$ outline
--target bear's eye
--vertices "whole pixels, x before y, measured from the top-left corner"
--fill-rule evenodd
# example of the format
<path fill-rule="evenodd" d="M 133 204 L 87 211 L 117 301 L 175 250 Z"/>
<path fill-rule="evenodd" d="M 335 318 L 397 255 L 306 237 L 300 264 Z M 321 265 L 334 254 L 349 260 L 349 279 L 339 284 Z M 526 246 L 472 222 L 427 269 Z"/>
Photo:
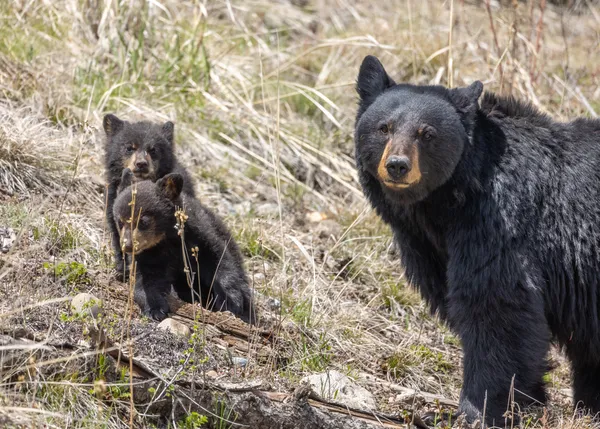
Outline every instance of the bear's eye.
<path fill-rule="evenodd" d="M 379 131 L 384 134 L 388 134 L 389 132 L 389 128 L 387 124 L 383 124 L 379 127 Z"/>
<path fill-rule="evenodd" d="M 419 133 L 423 141 L 429 141 L 431 140 L 435 137 L 435 133 L 432 129 L 428 127 L 429 128 L 423 128 L 419 130 Z"/>
<path fill-rule="evenodd" d="M 133 150 L 135 150 L 133 146 L 129 145 L 127 146 L 126 147 L 126 151 L 127 153 L 131 153 L 135 151 Z"/>
<path fill-rule="evenodd" d="M 156 153 L 156 149 L 153 147 L 147 149 L 147 153 L 151 156 L 155 155 Z"/>

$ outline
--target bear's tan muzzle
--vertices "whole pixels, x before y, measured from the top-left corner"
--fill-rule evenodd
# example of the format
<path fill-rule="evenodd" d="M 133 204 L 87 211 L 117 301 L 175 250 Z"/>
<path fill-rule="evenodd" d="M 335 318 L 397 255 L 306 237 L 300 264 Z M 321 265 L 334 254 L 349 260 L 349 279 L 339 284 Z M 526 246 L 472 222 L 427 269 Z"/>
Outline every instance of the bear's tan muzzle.
<path fill-rule="evenodd" d="M 398 190 L 409 188 L 420 181 L 422 176 L 419 163 L 419 149 L 417 145 L 413 144 L 403 144 L 390 139 L 385 148 L 377 169 L 378 178 L 383 185 L 391 189 Z M 401 165 L 399 173 L 398 164 Z"/>

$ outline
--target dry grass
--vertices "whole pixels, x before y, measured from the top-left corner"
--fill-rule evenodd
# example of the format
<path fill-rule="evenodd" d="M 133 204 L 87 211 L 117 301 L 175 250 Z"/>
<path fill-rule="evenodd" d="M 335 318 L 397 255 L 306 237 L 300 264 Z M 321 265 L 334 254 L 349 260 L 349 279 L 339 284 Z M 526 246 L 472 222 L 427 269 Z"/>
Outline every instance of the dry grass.
<path fill-rule="evenodd" d="M 489 90 L 516 94 L 562 120 L 579 115 L 595 116 L 600 109 L 600 58 L 597 54 L 600 26 L 600 6 L 593 2 L 573 10 L 539 2 L 477 2 L 397 1 L 379 5 L 349 0 L 323 1 L 181 1 L 17 0 L 0 4 L 0 225 L 20 232 L 17 244 L 0 262 L 0 327 L 7 332 L 21 326 L 45 341 L 78 324 L 65 305 L 56 303 L 24 310 L 31 303 L 91 290 L 105 299 L 117 319 L 128 311 L 106 292 L 108 270 L 107 242 L 103 221 L 101 116 L 109 111 L 130 119 L 175 120 L 179 157 L 197 179 L 200 199 L 227 219 L 247 257 L 247 267 L 262 306 L 264 323 L 275 327 L 283 341 L 271 366 L 250 361 L 242 377 L 267 379 L 283 390 L 293 387 L 302 376 L 333 367 L 355 377 L 365 372 L 407 387 L 458 399 L 460 384 L 460 349 L 457 339 L 427 313 L 417 295 L 405 283 L 391 244 L 391 235 L 365 203 L 354 171 L 352 138 L 356 99 L 353 87 L 359 63 L 368 52 L 378 55 L 397 81 L 463 85 L 480 78 Z M 51 427 L 128 427 L 130 399 L 120 389 L 131 380 L 119 374 L 107 382 L 111 400 L 92 391 L 98 379 L 97 358 L 80 358 L 88 372 L 52 366 L 54 372 L 0 373 L 0 415 L 26 427 L 44 421 Z M 529 428 L 585 428 L 587 423 L 573 419 L 569 411 L 568 368 L 563 364 L 549 376 L 552 404 L 546 422 L 530 414 Z M 382 387 L 374 389 L 380 409 L 398 413 L 408 405 L 395 402 L 395 393 Z M 42 352 L 18 349 L 18 359 L 51 359 Z M 139 428 L 158 420 L 154 416 L 137 415 Z M 231 377 L 240 376 L 230 366 L 214 364 Z M 170 425 L 182 424 L 177 416 L 164 416 Z M 218 352 L 209 347 L 205 351 L 218 363 Z"/>
<path fill-rule="evenodd" d="M 27 194 L 31 191 L 42 191 L 46 192 L 58 189 L 64 176 L 58 172 L 72 167 L 71 158 L 74 145 L 70 133 L 55 129 L 49 125 L 49 121 L 39 115 L 35 115 L 30 109 L 8 104 L 0 104 L 0 191 L 6 194 Z"/>

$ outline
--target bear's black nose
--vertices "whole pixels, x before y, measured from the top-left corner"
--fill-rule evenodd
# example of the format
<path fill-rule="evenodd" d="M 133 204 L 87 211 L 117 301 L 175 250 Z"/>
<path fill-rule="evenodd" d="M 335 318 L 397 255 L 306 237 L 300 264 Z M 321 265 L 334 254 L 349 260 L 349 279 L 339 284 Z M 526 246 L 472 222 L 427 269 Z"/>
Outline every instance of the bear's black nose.
<path fill-rule="evenodd" d="M 390 177 L 394 180 L 398 180 L 407 174 L 410 169 L 410 163 L 408 158 L 403 156 L 390 156 L 386 162 L 385 167 Z"/>

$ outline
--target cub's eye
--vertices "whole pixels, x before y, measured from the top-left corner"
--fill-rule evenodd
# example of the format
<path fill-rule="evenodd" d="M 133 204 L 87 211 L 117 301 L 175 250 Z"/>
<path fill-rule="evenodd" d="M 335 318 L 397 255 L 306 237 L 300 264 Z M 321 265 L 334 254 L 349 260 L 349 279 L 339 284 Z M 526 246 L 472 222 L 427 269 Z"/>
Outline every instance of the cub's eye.
<path fill-rule="evenodd" d="M 150 220 L 148 216 L 142 216 L 139 221 L 137 227 L 138 229 L 143 230 L 147 229 L 149 226 Z"/>
<path fill-rule="evenodd" d="M 126 148 L 126 152 L 129 153 L 130 153 L 134 152 L 135 148 L 134 150 L 133 146 L 127 146 Z"/>
<path fill-rule="evenodd" d="M 379 131 L 384 134 L 388 134 L 389 132 L 389 128 L 387 124 L 384 124 L 379 127 Z"/>
<path fill-rule="evenodd" d="M 156 149 L 153 147 L 149 148 L 148 148 L 146 152 L 150 155 L 152 156 L 156 154 Z"/>

